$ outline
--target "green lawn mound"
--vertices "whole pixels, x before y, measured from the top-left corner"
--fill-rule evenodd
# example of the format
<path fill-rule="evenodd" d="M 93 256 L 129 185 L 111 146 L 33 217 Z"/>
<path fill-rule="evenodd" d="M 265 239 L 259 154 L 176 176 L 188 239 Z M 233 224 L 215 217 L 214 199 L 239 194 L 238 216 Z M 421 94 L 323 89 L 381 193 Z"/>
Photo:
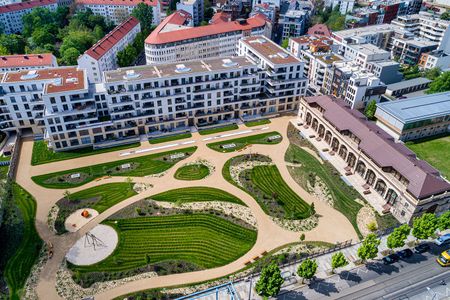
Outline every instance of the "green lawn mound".
<path fill-rule="evenodd" d="M 223 126 L 206 129 L 199 129 L 198 132 L 201 135 L 207 135 L 224 132 L 226 131 L 235 130 L 239 128 L 238 125 L 234 124 L 230 124 L 230 125 Z"/>
<path fill-rule="evenodd" d="M 78 209 L 87 208 L 91 208 L 101 213 L 118 203 L 137 194 L 133 189 L 133 184 L 124 182 L 122 183 L 111 183 L 89 188 L 69 195 L 68 199 L 64 198 L 58 201 L 57 203 L 59 210 L 55 223 L 55 228 L 58 234 L 66 233 L 64 223 L 67 217 Z"/>
<path fill-rule="evenodd" d="M 13 183 L 12 192 L 15 204 L 16 204 L 22 219 L 19 226 L 23 226 L 22 237 L 19 247 L 15 251 L 13 256 L 8 261 L 5 268 L 4 273 L 10 292 L 10 299 L 20 299 L 20 295 L 33 266 L 37 259 L 43 243 L 38 234 L 35 227 L 36 202 L 32 196 L 18 185 Z M 3 251 L 8 246 L 2 245 Z"/>
<path fill-rule="evenodd" d="M 269 124 L 272 122 L 268 119 L 259 119 L 261 120 L 257 120 L 245 122 L 245 125 L 248 127 L 253 127 L 263 125 Z"/>
<path fill-rule="evenodd" d="M 199 163 L 196 164 L 188 165 L 180 167 L 176 172 L 174 176 L 176 179 L 183 180 L 198 180 L 202 179 L 206 177 L 210 174 L 210 170 L 209 169 L 206 165 Z"/>
<path fill-rule="evenodd" d="M 243 184 L 244 188 L 254 196 L 258 202 L 267 213 L 278 218 L 293 219 L 304 219 L 310 217 L 312 213 L 311 208 L 308 204 L 289 187 L 283 179 L 276 166 L 272 165 L 265 165 L 261 166 L 257 166 L 240 174 L 240 180 Z"/>
<path fill-rule="evenodd" d="M 336 171 L 332 165 L 327 162 L 321 163 L 312 155 L 303 149 L 295 145 L 291 144 L 288 149 L 285 155 L 285 161 L 291 163 L 296 164 L 300 167 L 288 167 L 289 172 L 295 181 L 306 190 L 308 191 L 311 185 L 315 186 L 315 178 L 319 177 L 321 181 L 325 184 L 333 200 L 333 204 L 334 208 L 341 212 L 352 224 L 356 232 L 361 236 L 357 224 L 357 215 L 362 206 L 362 205 L 354 200 L 358 198 L 363 199 L 359 193 L 351 187 L 350 187 L 340 178 L 340 174 Z"/>
<path fill-rule="evenodd" d="M 48 149 L 46 141 L 35 141 L 33 144 L 32 160 L 31 163 L 33 165 L 38 165 L 53 162 L 71 159 L 93 155 L 116 151 L 138 147 L 140 146 L 140 142 L 136 143 L 125 145 L 102 149 L 95 150 L 91 147 L 84 148 L 66 151 L 56 152 L 50 149 Z"/>
<path fill-rule="evenodd" d="M 282 141 L 282 137 L 280 133 L 276 131 L 272 132 L 243 137 L 224 141 L 206 144 L 209 148 L 219 152 L 231 152 L 239 150 L 249 145 L 254 144 L 264 144 L 271 145 L 280 143 Z"/>
<path fill-rule="evenodd" d="M 103 176 L 143 176 L 155 174 L 163 172 L 169 169 L 176 163 L 188 157 L 195 151 L 197 147 L 192 147 L 160 153 L 120 160 L 91 166 L 36 176 L 31 179 L 37 184 L 47 188 L 64 189 L 80 186 Z"/>
<path fill-rule="evenodd" d="M 215 188 L 205 187 L 191 187 L 187 188 L 183 188 L 171 190 L 149 197 L 156 201 L 170 202 L 179 204 L 195 202 L 220 201 L 234 203 L 246 206 L 241 200 L 229 193 Z"/>
<path fill-rule="evenodd" d="M 183 139 L 189 138 L 192 137 L 191 133 L 184 133 L 180 134 L 172 135 L 167 136 L 157 137 L 149 139 L 149 143 L 152 144 L 156 144 Z"/>
<path fill-rule="evenodd" d="M 153 270 L 160 274 L 165 272 L 169 269 L 177 272 L 190 271 L 193 267 L 199 269 L 212 268 L 228 264 L 248 252 L 256 241 L 256 232 L 215 216 L 206 214 L 178 214 L 180 215 L 149 217 L 142 217 L 129 219 L 109 220 L 104 223 L 116 229 L 119 235 L 119 243 L 113 254 L 101 262 L 88 266 L 69 266 L 74 272 L 74 276 L 77 281 L 83 281 L 84 285 L 88 285 L 95 280 L 89 274 L 106 280 L 112 277 L 123 277 L 130 274 L 126 272 L 140 268 L 144 271 Z M 171 262 L 176 266 L 169 266 Z"/>
<path fill-rule="evenodd" d="M 431 137 L 424 139 L 416 141 L 412 141 L 406 142 L 406 146 L 416 153 L 417 157 L 428 162 L 434 167 L 439 170 L 446 179 L 450 180 L 450 135 L 439 137 Z"/>

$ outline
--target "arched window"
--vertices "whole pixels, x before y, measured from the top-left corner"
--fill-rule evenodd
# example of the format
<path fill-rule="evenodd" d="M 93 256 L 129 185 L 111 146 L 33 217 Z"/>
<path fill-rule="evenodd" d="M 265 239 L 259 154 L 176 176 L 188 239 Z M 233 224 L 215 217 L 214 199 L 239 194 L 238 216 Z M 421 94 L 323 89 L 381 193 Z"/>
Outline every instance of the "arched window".
<path fill-rule="evenodd" d="M 376 179 L 376 176 L 374 172 L 373 172 L 370 168 L 367 172 L 365 179 L 366 179 L 366 183 L 371 186 L 373 185 Z"/>
<path fill-rule="evenodd" d="M 349 165 L 352 169 L 355 165 L 356 161 L 356 156 L 351 152 L 350 152 L 347 157 L 347 161 L 348 167 Z"/>
<path fill-rule="evenodd" d="M 383 196 L 386 190 L 386 185 L 384 181 L 380 179 L 379 179 L 376 184 L 375 187 L 375 191 L 381 195 L 382 196 Z"/>
<path fill-rule="evenodd" d="M 392 189 L 388 189 L 388 190 L 385 197 L 386 201 L 392 205 L 396 202 L 398 196 L 396 192 Z"/>
<path fill-rule="evenodd" d="M 361 161 L 359 161 L 356 168 L 356 172 L 362 177 L 364 178 L 365 172 L 366 172 L 366 168 L 365 164 Z"/>

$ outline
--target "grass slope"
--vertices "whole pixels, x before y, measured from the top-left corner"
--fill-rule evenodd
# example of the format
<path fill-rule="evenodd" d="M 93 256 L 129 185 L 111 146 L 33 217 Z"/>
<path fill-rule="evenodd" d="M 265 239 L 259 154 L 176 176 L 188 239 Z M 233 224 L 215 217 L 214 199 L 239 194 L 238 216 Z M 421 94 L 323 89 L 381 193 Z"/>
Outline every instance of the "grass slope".
<path fill-rule="evenodd" d="M 428 162 L 442 173 L 442 175 L 448 179 L 450 179 L 450 136 L 449 135 L 438 138 L 429 138 L 421 140 L 414 142 L 407 142 L 406 146 L 416 153 L 417 157 Z"/>
<path fill-rule="evenodd" d="M 160 173 L 166 171 L 177 162 L 186 157 L 171 160 L 169 155 L 179 153 L 187 153 L 192 154 L 196 149 L 196 147 L 191 147 L 162 153 L 150 154 L 150 155 L 115 161 L 96 165 L 42 175 L 32 177 L 32 180 L 37 184 L 47 188 L 64 189 L 80 186 L 96 179 L 97 178 L 108 175 L 113 176 L 143 176 Z M 81 175 L 79 179 L 70 182 L 70 174 L 80 173 Z M 122 164 L 131 164 L 131 168 L 127 169 L 121 169 Z"/>
<path fill-rule="evenodd" d="M 269 124 L 272 122 L 268 119 L 261 119 L 259 120 L 250 121 L 243 123 L 248 127 L 252 127 L 268 124 Z"/>
<path fill-rule="evenodd" d="M 226 131 L 235 130 L 239 128 L 238 125 L 234 124 L 231 124 L 229 125 L 218 127 L 207 129 L 199 129 L 199 131 L 198 131 L 200 135 L 206 135 L 218 133 Z"/>
<path fill-rule="evenodd" d="M 20 293 L 30 273 L 32 268 L 38 257 L 43 243 L 38 234 L 35 227 L 36 202 L 30 194 L 18 185 L 14 183 L 12 189 L 14 200 L 21 214 L 23 222 L 23 236 L 20 244 L 14 255 L 9 260 L 5 269 L 4 274 L 10 290 L 10 299 L 20 299 Z"/>
<path fill-rule="evenodd" d="M 188 188 L 184 188 L 176 189 L 164 192 L 150 197 L 152 199 L 157 201 L 172 202 L 180 204 L 185 203 L 194 202 L 217 201 L 229 202 L 238 204 L 245 205 L 241 200 L 229 193 L 218 189 L 207 187 L 190 187 Z"/>
<path fill-rule="evenodd" d="M 141 143 L 136 143 L 114 147 L 104 149 L 94 150 L 90 147 L 79 149 L 61 152 L 55 152 L 49 149 L 44 141 L 35 141 L 33 144 L 33 148 L 31 164 L 34 165 L 46 164 L 47 163 L 65 160 L 88 156 L 93 155 L 110 152 L 137 147 L 139 147 Z"/>
<path fill-rule="evenodd" d="M 183 166 L 178 169 L 174 175 L 175 178 L 181 180 L 199 180 L 204 178 L 209 175 L 209 168 L 203 164 L 199 163 L 195 164 Z"/>
<path fill-rule="evenodd" d="M 159 137 L 149 139 L 149 143 L 152 144 L 164 143 L 166 142 L 173 141 L 181 139 L 184 139 L 192 137 L 192 134 L 190 133 L 185 133 L 181 134 L 167 136 Z"/>
<path fill-rule="evenodd" d="M 293 177 L 304 189 L 308 190 L 307 184 L 310 174 L 314 174 L 320 178 L 328 188 L 334 203 L 334 208 L 341 212 L 352 224 L 355 230 L 361 238 L 361 236 L 357 224 L 356 217 L 362 205 L 355 201 L 356 198 L 364 199 L 354 189 L 346 185 L 337 172 L 332 166 L 326 163 L 322 164 L 312 155 L 297 146 L 291 144 L 285 155 L 285 161 L 292 163 L 299 163 L 301 167 L 288 167 L 289 171 Z"/>
<path fill-rule="evenodd" d="M 216 151 L 221 152 L 231 152 L 239 150 L 250 144 L 277 144 L 281 142 L 282 138 L 271 141 L 268 138 L 272 136 L 278 135 L 282 136 L 277 131 L 272 132 L 243 137 L 224 141 L 212 143 L 207 144 L 208 147 Z M 223 149 L 222 146 L 228 144 L 234 144 L 237 146 L 233 148 Z"/>
<path fill-rule="evenodd" d="M 105 221 L 105 223 L 115 228 L 119 235 L 119 243 L 113 254 L 104 260 L 96 264 L 88 266 L 71 266 L 74 271 L 82 272 L 119 272 L 143 266 L 146 264 L 146 255 L 150 255 L 150 264 L 161 262 L 177 260 L 190 262 L 203 268 L 210 268 L 224 265 L 235 260 L 247 252 L 252 247 L 256 240 L 256 232 L 214 216 L 205 214 L 193 214 L 191 215 L 178 215 L 159 217 L 146 217 Z"/>

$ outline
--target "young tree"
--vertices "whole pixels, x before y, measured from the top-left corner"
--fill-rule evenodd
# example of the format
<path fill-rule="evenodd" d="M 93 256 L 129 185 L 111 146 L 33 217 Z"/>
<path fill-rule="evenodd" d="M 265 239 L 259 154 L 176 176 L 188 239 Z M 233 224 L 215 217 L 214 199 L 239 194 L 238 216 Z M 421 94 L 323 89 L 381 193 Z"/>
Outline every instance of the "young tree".
<path fill-rule="evenodd" d="M 316 214 L 315 207 L 315 205 L 313 201 L 310 206 L 310 210 L 311 216 Z"/>
<path fill-rule="evenodd" d="M 429 79 L 431 80 L 435 80 L 441 73 L 441 69 L 438 67 L 437 67 L 424 71 L 424 76 Z"/>
<path fill-rule="evenodd" d="M 387 240 L 387 244 L 388 248 L 392 249 L 402 247 L 405 245 L 405 241 L 409 234 L 411 230 L 411 229 L 408 224 L 406 224 L 394 229 L 394 231 L 388 236 Z"/>
<path fill-rule="evenodd" d="M 145 255 L 145 259 L 146 265 L 150 265 L 151 259 L 150 255 L 148 253 Z"/>
<path fill-rule="evenodd" d="M 260 278 L 256 284 L 255 287 L 257 293 L 265 298 L 270 297 L 276 296 L 279 292 L 281 288 L 281 285 L 285 282 L 281 275 L 281 271 L 274 261 L 268 265 L 263 268 L 261 272 Z"/>
<path fill-rule="evenodd" d="M 380 245 L 380 241 L 375 234 L 371 233 L 366 236 L 361 245 L 358 249 L 357 252 L 358 257 L 364 261 L 368 259 L 372 259 L 376 257 L 378 253 L 378 246 Z"/>
<path fill-rule="evenodd" d="M 440 19 L 445 20 L 450 20 L 450 11 L 447 10 L 447 11 L 441 14 Z"/>
<path fill-rule="evenodd" d="M 448 71 L 440 74 L 440 76 L 436 78 L 433 82 L 430 83 L 429 88 L 426 92 L 428 94 L 432 94 L 441 92 L 445 92 L 450 90 L 450 71 Z"/>
<path fill-rule="evenodd" d="M 331 264 L 333 273 L 335 269 L 338 268 L 348 265 L 348 261 L 347 260 L 342 252 L 338 252 L 334 254 L 333 254 L 331 258 Z"/>
<path fill-rule="evenodd" d="M 433 235 L 438 227 L 438 221 L 435 215 L 431 213 L 425 213 L 420 217 L 418 217 L 414 219 L 413 224 L 412 235 L 418 239 L 426 239 Z"/>
<path fill-rule="evenodd" d="M 65 198 L 70 201 L 71 199 L 70 200 L 71 196 L 71 194 L 68 190 L 64 190 L 66 191 L 63 193 L 64 198 Z"/>
<path fill-rule="evenodd" d="M 302 284 L 304 281 L 304 279 L 309 279 L 313 278 L 317 270 L 318 265 L 316 261 L 311 259 L 307 258 L 300 264 L 297 270 L 297 275 L 302 278 Z"/>
<path fill-rule="evenodd" d="M 141 31 L 150 31 L 152 23 L 153 17 L 153 11 L 152 7 L 142 2 L 141 2 L 134 8 L 132 12 L 132 16 L 133 16 L 139 20 L 141 27 Z"/>
<path fill-rule="evenodd" d="M 448 229 L 450 229 L 450 211 L 448 211 L 439 216 L 438 221 L 438 228 L 442 231 Z"/>
<path fill-rule="evenodd" d="M 300 236 L 300 241 L 304 241 L 305 239 L 305 235 L 303 232 Z"/>
<path fill-rule="evenodd" d="M 364 112 L 366 116 L 369 120 L 374 120 L 375 118 L 375 114 L 377 106 L 376 107 L 376 102 L 375 100 L 371 100 L 367 105 Z"/>
<path fill-rule="evenodd" d="M 282 41 L 281 47 L 285 49 L 287 49 L 289 45 L 289 38 L 285 39 Z"/>

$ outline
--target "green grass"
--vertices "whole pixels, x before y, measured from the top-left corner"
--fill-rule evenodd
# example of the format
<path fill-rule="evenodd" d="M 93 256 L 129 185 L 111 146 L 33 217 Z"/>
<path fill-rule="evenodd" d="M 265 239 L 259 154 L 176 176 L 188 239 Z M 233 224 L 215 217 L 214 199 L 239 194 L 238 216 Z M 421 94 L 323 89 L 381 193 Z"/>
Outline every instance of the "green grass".
<path fill-rule="evenodd" d="M 216 151 L 221 152 L 231 152 L 239 150 L 251 144 L 266 144 L 271 145 L 281 143 L 282 137 L 278 139 L 271 141 L 268 140 L 269 137 L 277 135 L 282 135 L 276 131 L 272 132 L 243 137 L 224 141 L 212 143 L 207 144 L 208 147 Z M 224 149 L 220 147 L 228 144 L 234 144 L 237 146 L 233 148 Z"/>
<path fill-rule="evenodd" d="M 245 205 L 242 201 L 233 195 L 221 190 L 215 188 L 205 187 L 190 187 L 188 188 L 183 188 L 171 190 L 152 196 L 150 198 L 157 201 L 171 202 L 180 204 L 185 203 L 194 202 L 217 201 L 236 203 L 236 204 Z"/>
<path fill-rule="evenodd" d="M 450 179 L 450 136 L 448 135 L 443 137 L 433 138 L 431 137 L 426 139 L 420 140 L 413 142 L 406 142 L 406 146 L 416 153 L 417 157 L 430 163 L 434 167 L 440 171 L 445 178 Z"/>
<path fill-rule="evenodd" d="M 334 202 L 334 208 L 341 212 L 350 221 L 358 235 L 362 237 L 357 225 L 356 217 L 362 205 L 355 201 L 356 198 L 364 199 L 356 190 L 346 185 L 344 181 L 340 177 L 339 173 L 328 163 L 321 164 L 313 155 L 295 145 L 291 144 L 285 155 L 285 161 L 292 163 L 299 163 L 301 167 L 288 167 L 289 171 L 297 183 L 305 189 L 307 190 L 307 183 L 310 179 L 310 175 L 316 175 L 321 179 L 328 188 Z"/>
<path fill-rule="evenodd" d="M 204 178 L 210 174 L 209 168 L 205 165 L 200 163 L 196 164 L 195 164 L 183 166 L 178 169 L 174 175 L 175 178 L 181 180 L 199 180 Z"/>
<path fill-rule="evenodd" d="M 31 164 L 34 165 L 46 164 L 47 163 L 65 160 L 88 156 L 122 150 L 141 146 L 140 143 L 136 143 L 103 149 L 95 150 L 91 147 L 84 148 L 73 150 L 66 151 L 62 152 L 55 152 L 52 150 L 48 149 L 47 145 L 45 141 L 35 141 L 33 144 L 33 148 Z"/>
<path fill-rule="evenodd" d="M 192 137 L 192 134 L 190 133 L 184 133 L 180 134 L 174 135 L 160 137 L 149 139 L 149 143 L 152 144 L 164 143 L 166 142 L 173 141 L 181 139 L 184 139 Z"/>
<path fill-rule="evenodd" d="M 303 219 L 308 218 L 311 214 L 310 206 L 286 184 L 276 166 L 272 165 L 267 165 L 265 166 L 256 166 L 248 173 L 251 184 L 244 183 L 244 186 L 253 194 L 261 194 L 256 198 L 260 204 L 267 213 L 271 214 L 271 207 L 267 203 L 267 201 L 263 201 L 261 198 L 268 200 L 273 203 L 275 203 L 283 209 L 284 213 L 284 218 L 291 219 Z"/>
<path fill-rule="evenodd" d="M 248 127 L 252 127 L 268 124 L 269 124 L 272 122 L 268 119 L 259 119 L 261 120 L 257 120 L 245 122 L 245 125 Z"/>
<path fill-rule="evenodd" d="M 199 131 L 198 131 L 200 135 L 206 135 L 218 133 L 226 131 L 235 130 L 239 128 L 238 125 L 234 124 L 224 126 L 211 128 L 209 129 L 199 129 Z"/>
<path fill-rule="evenodd" d="M 36 203 L 33 197 L 26 191 L 18 185 L 14 183 L 12 190 L 15 203 L 19 209 L 23 223 L 23 236 L 19 247 L 15 252 L 13 256 L 9 259 L 5 269 L 4 274 L 10 290 L 10 299 L 20 299 L 21 290 L 24 286 L 33 266 L 37 259 L 43 243 L 36 230 L 35 225 Z"/>
<path fill-rule="evenodd" d="M 120 272 L 144 266 L 146 265 L 145 256 L 149 255 L 151 264 L 169 261 L 183 261 L 192 263 L 202 268 L 211 268 L 228 264 L 248 252 L 256 241 L 256 232 L 245 228 L 215 216 L 204 214 L 188 214 L 182 215 L 134 218 L 130 219 L 109 220 L 104 223 L 115 228 L 119 235 L 119 243 L 112 255 L 100 262 L 89 266 L 70 266 L 74 271 L 85 272 Z"/>
<path fill-rule="evenodd" d="M 143 176 L 160 173 L 166 171 L 177 162 L 187 157 L 187 156 L 176 159 L 170 159 L 170 154 L 183 153 L 187 153 L 192 154 L 196 149 L 196 147 L 191 147 L 160 153 L 152 154 L 145 156 L 138 157 L 114 161 L 106 163 L 85 167 L 42 175 L 32 177 L 32 180 L 37 184 L 47 188 L 64 189 L 80 186 L 96 179 L 97 178 L 108 175 L 113 176 Z M 79 173 L 81 176 L 77 179 L 71 179 L 69 175 Z M 121 169 L 122 164 L 131 164 L 130 169 Z"/>

